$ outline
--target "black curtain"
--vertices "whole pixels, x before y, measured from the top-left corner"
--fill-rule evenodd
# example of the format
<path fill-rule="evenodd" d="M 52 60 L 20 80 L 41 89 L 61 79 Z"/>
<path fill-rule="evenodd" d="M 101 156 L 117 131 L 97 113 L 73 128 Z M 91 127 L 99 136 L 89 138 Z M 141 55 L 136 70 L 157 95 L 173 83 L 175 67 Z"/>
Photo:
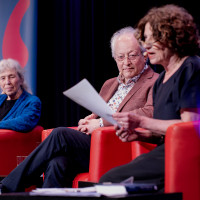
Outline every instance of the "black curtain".
<path fill-rule="evenodd" d="M 76 126 L 79 119 L 90 113 L 90 112 L 81 107 L 63 95 L 64 91 L 77 83 L 84 78 L 88 79 L 98 92 L 105 80 L 118 75 L 117 67 L 111 55 L 110 44 L 110 38 L 114 32 L 126 26 L 135 26 L 138 21 L 151 7 L 163 5 L 167 3 L 173 3 L 184 7 L 191 12 L 197 21 L 200 21 L 196 3 L 179 1 L 165 1 L 153 0 L 149 1 L 119 0 L 47 0 L 49 1 L 38 0 L 38 32 L 37 77 L 37 96 L 42 100 L 42 115 L 40 123 L 44 128 L 51 128 L 61 126 Z M 156 70 L 160 71 L 159 66 Z"/>

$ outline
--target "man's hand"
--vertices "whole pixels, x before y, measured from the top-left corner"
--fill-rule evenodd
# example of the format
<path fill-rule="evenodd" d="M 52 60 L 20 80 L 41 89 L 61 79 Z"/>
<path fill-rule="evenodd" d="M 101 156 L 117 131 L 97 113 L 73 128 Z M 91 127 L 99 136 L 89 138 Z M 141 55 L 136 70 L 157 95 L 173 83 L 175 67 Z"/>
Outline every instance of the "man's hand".
<path fill-rule="evenodd" d="M 93 119 L 94 119 L 96 118 L 95 114 L 91 114 L 87 116 L 83 119 L 80 119 L 78 123 L 78 125 L 83 125 L 87 124 L 87 121 Z"/>
<path fill-rule="evenodd" d="M 80 120 L 78 124 L 78 130 L 85 133 L 89 135 L 90 134 L 94 131 L 93 130 L 100 127 L 99 120 L 100 119 L 96 119 L 96 115 L 94 114 L 90 114 L 92 115 L 89 115 L 83 119 Z"/>

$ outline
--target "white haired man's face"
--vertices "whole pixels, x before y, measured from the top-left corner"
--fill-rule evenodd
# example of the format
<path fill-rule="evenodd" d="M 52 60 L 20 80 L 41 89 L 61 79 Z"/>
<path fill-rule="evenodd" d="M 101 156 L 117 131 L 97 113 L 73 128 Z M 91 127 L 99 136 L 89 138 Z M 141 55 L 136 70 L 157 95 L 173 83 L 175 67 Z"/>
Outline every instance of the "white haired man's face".
<path fill-rule="evenodd" d="M 117 64 L 119 72 L 124 78 L 125 83 L 130 79 L 139 74 L 144 68 L 146 61 L 146 60 L 141 51 L 141 49 L 138 42 L 134 36 L 129 34 L 125 35 L 123 35 L 119 38 L 118 39 L 115 44 L 115 60 Z"/>

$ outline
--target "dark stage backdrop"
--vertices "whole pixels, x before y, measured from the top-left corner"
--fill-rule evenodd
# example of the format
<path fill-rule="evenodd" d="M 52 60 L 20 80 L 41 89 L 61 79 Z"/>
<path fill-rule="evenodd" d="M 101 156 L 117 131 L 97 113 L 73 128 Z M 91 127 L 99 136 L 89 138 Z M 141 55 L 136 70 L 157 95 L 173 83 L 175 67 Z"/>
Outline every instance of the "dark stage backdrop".
<path fill-rule="evenodd" d="M 144 1 L 136 0 L 47 0 L 49 1 L 38 0 L 38 26 L 37 83 L 37 96 L 39 96 L 42 102 L 42 117 L 40 123 L 44 128 L 51 128 L 61 126 L 76 126 L 79 119 L 90 113 L 63 95 L 63 91 L 74 85 L 84 78 L 88 79 L 98 92 L 105 80 L 118 75 L 117 67 L 111 55 L 110 46 L 110 38 L 114 32 L 126 26 L 135 26 L 138 20 L 145 15 L 149 8 L 166 4 L 167 3 L 173 3 L 185 7 L 193 15 L 197 22 L 200 22 L 199 7 L 191 1 L 185 2 L 181 1 L 148 0 Z"/>

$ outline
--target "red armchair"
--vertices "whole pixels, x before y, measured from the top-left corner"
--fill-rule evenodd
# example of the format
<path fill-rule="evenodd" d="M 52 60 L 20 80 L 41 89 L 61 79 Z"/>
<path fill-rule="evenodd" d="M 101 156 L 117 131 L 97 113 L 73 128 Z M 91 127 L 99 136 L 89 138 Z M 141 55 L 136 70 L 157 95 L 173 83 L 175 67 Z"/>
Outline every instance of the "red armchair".
<path fill-rule="evenodd" d="M 84 173 L 78 174 L 75 178 L 73 182 L 73 187 L 78 187 L 78 182 L 81 181 L 98 182 L 101 176 L 109 170 L 113 168 L 114 167 L 125 164 L 129 162 L 135 158 L 143 153 L 146 153 L 153 149 L 157 145 L 141 142 L 137 142 L 125 143 L 121 142 L 117 136 L 116 136 L 114 127 L 105 127 L 97 129 L 92 133 L 91 141 L 90 158 L 89 172 L 88 173 Z"/>
<path fill-rule="evenodd" d="M 182 192 L 183 194 L 183 200 L 200 200 L 200 122 L 196 121 L 197 122 L 188 122 L 176 124 L 169 127 L 166 133 L 165 144 L 165 193 Z"/>
<path fill-rule="evenodd" d="M 200 200 L 200 122 L 195 122 L 189 122 L 174 124 L 167 129 L 165 141 L 165 193 L 183 192 L 183 200 Z M 147 143 L 141 142 L 124 143 L 120 141 L 116 135 L 113 127 L 101 128 L 94 131 L 92 135 L 90 155 L 90 161 L 89 172 L 87 173 L 78 174 L 75 178 L 73 183 L 73 187 L 78 187 L 78 181 L 87 181 L 98 182 L 99 178 L 107 171 L 112 168 L 130 161 L 142 153 L 152 150 L 156 146 Z M 52 129 L 50 130 L 44 130 L 42 134 L 44 140 Z"/>
<path fill-rule="evenodd" d="M 92 134 L 91 140 L 90 159 L 89 172 L 85 173 L 78 174 L 75 178 L 73 182 L 73 187 L 78 187 L 78 181 L 85 181 L 98 182 L 101 176 L 106 172 L 112 168 L 129 162 L 140 154 L 148 152 L 154 148 L 155 148 L 155 145 L 140 142 L 124 143 L 119 140 L 115 133 L 114 127 L 104 127 L 95 130 Z M 46 129 L 48 130 L 43 130 L 42 135 L 42 141 L 50 134 L 53 129 Z M 70 127 L 75 129 L 77 127 Z"/>
<path fill-rule="evenodd" d="M 4 177 L 8 175 L 17 165 L 17 156 L 26 156 L 30 154 L 33 150 L 41 141 L 41 134 L 43 129 L 44 128 L 40 126 L 36 126 L 33 130 L 27 133 L 23 133 L 5 129 L 0 129 L 0 177 Z"/>

